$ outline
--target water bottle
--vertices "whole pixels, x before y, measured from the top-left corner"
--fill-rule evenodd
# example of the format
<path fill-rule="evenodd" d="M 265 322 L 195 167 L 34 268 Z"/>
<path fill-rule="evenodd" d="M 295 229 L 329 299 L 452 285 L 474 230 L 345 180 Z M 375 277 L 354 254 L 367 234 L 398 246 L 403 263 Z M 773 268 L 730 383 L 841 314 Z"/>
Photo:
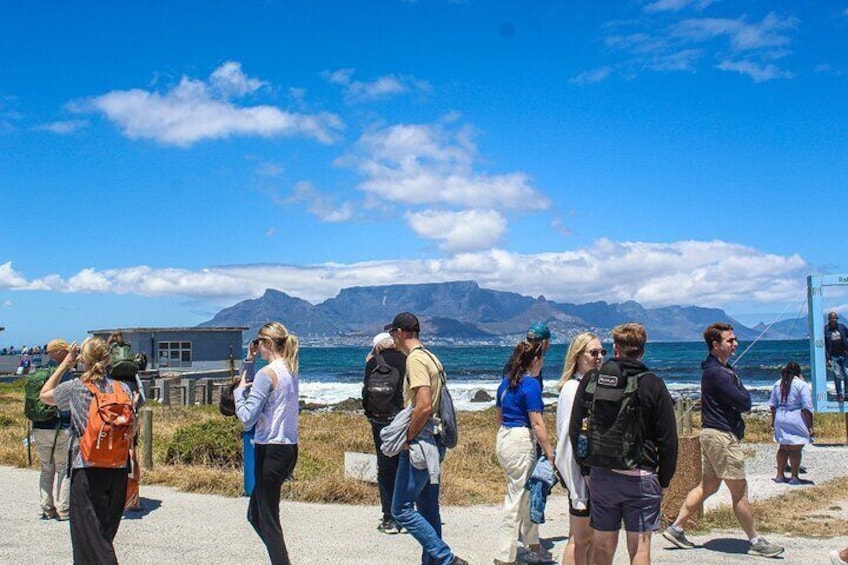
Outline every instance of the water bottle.
<path fill-rule="evenodd" d="M 575 452 L 579 458 L 584 459 L 588 456 L 589 452 L 588 427 L 588 418 L 584 418 L 581 427 L 580 433 L 577 439 L 577 444 Z"/>

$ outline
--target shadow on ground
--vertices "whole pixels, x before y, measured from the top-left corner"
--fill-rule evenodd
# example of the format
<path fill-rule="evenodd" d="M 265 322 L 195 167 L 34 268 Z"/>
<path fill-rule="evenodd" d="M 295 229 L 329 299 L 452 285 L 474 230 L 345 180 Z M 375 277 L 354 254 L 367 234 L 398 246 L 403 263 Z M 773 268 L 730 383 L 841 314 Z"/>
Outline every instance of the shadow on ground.
<path fill-rule="evenodd" d="M 131 520 L 140 519 L 161 507 L 163 501 L 159 500 L 142 497 L 140 499 L 141 510 L 126 510 L 122 518 L 125 520 Z"/>

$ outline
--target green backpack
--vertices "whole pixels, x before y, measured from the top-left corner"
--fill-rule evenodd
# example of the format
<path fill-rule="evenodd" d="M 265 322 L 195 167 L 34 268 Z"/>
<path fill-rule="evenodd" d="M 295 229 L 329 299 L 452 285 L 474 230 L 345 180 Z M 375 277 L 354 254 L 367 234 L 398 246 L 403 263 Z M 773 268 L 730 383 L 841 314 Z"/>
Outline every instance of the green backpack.
<path fill-rule="evenodd" d="M 55 367 L 42 367 L 27 376 L 25 387 L 24 414 L 28 419 L 34 422 L 47 422 L 56 419 L 59 414 L 57 407 L 48 405 L 40 400 L 40 393 L 43 386 L 54 371 Z"/>
<path fill-rule="evenodd" d="M 114 379 L 125 381 L 133 381 L 138 371 L 138 364 L 135 359 L 135 355 L 130 344 L 126 343 L 117 343 L 110 346 L 109 364 L 110 368 L 109 372 L 109 376 Z"/>
<path fill-rule="evenodd" d="M 644 444 L 643 425 L 637 393 L 640 377 L 649 373 L 645 372 L 625 377 L 592 372 L 587 376 L 588 380 L 583 399 L 588 419 L 588 454 L 583 460 L 584 465 L 620 470 L 637 469 L 642 460 Z"/>

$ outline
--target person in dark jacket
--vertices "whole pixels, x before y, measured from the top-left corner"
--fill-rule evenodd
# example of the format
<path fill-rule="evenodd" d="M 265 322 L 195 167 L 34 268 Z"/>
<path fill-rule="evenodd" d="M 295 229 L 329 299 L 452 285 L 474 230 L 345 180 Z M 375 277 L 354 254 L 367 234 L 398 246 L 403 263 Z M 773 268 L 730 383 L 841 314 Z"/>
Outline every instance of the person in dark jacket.
<path fill-rule="evenodd" d="M 406 373 L 406 355 L 395 347 L 394 341 L 390 333 L 384 332 L 375 336 L 372 341 L 372 349 L 366 357 L 365 374 L 363 384 L 363 407 L 371 425 L 376 452 L 378 469 L 377 474 L 382 514 L 382 519 L 377 527 L 378 531 L 388 534 L 399 534 L 400 530 L 391 513 L 391 507 L 399 459 L 399 455 L 389 457 L 382 453 L 380 432 L 390 423 L 395 415 L 403 409 L 403 384 L 402 379 L 397 385 L 394 395 L 391 400 L 393 410 L 390 416 L 372 414 L 372 407 L 368 405 L 365 392 L 369 378 L 378 364 L 378 355 L 388 365 L 397 369 L 401 380 Z"/>
<path fill-rule="evenodd" d="M 663 532 L 663 536 L 680 549 L 691 549 L 696 546 L 684 536 L 684 528 L 689 518 L 702 504 L 704 500 L 716 492 L 723 480 L 731 494 L 733 511 L 751 543 L 747 554 L 769 557 L 776 557 L 785 551 L 783 547 L 772 544 L 758 534 L 755 528 L 752 510 L 747 493 L 747 485 L 741 441 L 744 435 L 744 422 L 742 414 L 751 410 L 751 396 L 728 361 L 735 352 L 738 342 L 731 324 L 715 323 L 705 329 L 704 338 L 710 354 L 702 364 L 701 402 L 702 430 L 700 436 L 702 460 L 702 478 L 700 484 L 689 492 L 675 521 Z"/>
<path fill-rule="evenodd" d="M 848 329 L 845 325 L 838 322 L 839 317 L 837 312 L 833 311 L 828 314 L 828 322 L 824 328 L 825 350 L 827 365 L 834 373 L 834 379 L 837 401 L 842 402 L 845 398 L 843 391 L 843 384 L 848 385 L 846 381 L 848 378 Z"/>
<path fill-rule="evenodd" d="M 611 332 L 614 340 L 614 358 L 603 364 L 599 370 L 590 371 L 581 381 L 576 394 L 571 416 L 569 431 L 572 447 L 587 439 L 579 436 L 587 429 L 591 417 L 587 408 L 594 398 L 603 398 L 617 389 L 625 389 L 629 377 L 639 375 L 635 394 L 639 422 L 644 442 L 641 452 L 641 461 L 633 468 L 612 468 L 594 465 L 589 468 L 590 510 L 590 525 L 595 531 L 593 546 L 595 564 L 611 564 L 617 547 L 620 526 L 623 519 L 627 535 L 627 544 L 631 563 L 650 563 L 650 549 L 652 532 L 660 528 L 661 507 L 663 492 L 668 487 L 676 469 L 678 446 L 678 440 L 672 399 L 663 380 L 651 373 L 641 360 L 647 338 L 644 327 L 636 322 L 616 326 Z M 592 458 L 586 461 L 580 447 L 575 447 L 575 457 L 581 464 L 592 463 Z M 594 411 L 609 408 L 617 411 L 619 404 L 610 402 L 610 406 L 595 405 Z M 594 394 L 587 393 L 587 385 L 591 382 L 598 383 Z"/>

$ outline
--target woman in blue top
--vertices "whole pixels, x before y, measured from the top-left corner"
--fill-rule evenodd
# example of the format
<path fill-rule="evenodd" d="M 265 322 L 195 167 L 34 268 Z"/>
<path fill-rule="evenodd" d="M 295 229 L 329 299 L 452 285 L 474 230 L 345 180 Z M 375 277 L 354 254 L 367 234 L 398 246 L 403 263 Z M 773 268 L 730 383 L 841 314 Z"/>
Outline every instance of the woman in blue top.
<path fill-rule="evenodd" d="M 777 474 L 774 482 L 785 482 L 795 485 L 801 484 L 798 474 L 800 469 L 803 447 L 810 442 L 813 431 L 812 412 L 812 398 L 810 388 L 801 375 L 801 369 L 797 362 L 791 361 L 782 369 L 781 378 L 774 385 L 769 402 L 775 441 L 780 445 L 777 454 Z M 791 478 L 787 480 L 783 472 L 788 460 L 791 471 Z"/>
<path fill-rule="evenodd" d="M 247 518 L 267 548 L 272 565 L 290 564 L 280 522 L 279 509 L 282 483 L 291 476 L 297 460 L 298 450 L 298 414 L 299 410 L 298 369 L 298 339 L 278 322 L 270 322 L 261 328 L 257 336 L 259 353 L 269 364 L 257 373 L 247 394 L 248 372 L 243 372 L 240 385 L 234 392 L 236 414 L 246 429 L 255 426 L 254 438 L 255 450 L 255 485 L 250 498 Z"/>
<path fill-rule="evenodd" d="M 527 563 L 550 561 L 550 554 L 540 548 L 538 526 L 530 521 L 529 508 L 530 501 L 529 492 L 524 488 L 536 462 L 536 441 L 549 461 L 553 461 L 553 449 L 542 418 L 543 405 L 541 384 L 537 378 L 543 365 L 544 348 L 542 343 L 523 341 L 516 346 L 512 356 L 514 362 L 509 373 L 505 375 L 498 389 L 496 403 L 496 415 L 499 428 L 496 443 L 496 455 L 505 472 L 507 481 L 507 491 L 504 501 L 503 515 L 498 535 L 495 560 L 495 565 L 510 565 L 516 562 L 518 533 L 530 551 L 524 556 Z"/>

